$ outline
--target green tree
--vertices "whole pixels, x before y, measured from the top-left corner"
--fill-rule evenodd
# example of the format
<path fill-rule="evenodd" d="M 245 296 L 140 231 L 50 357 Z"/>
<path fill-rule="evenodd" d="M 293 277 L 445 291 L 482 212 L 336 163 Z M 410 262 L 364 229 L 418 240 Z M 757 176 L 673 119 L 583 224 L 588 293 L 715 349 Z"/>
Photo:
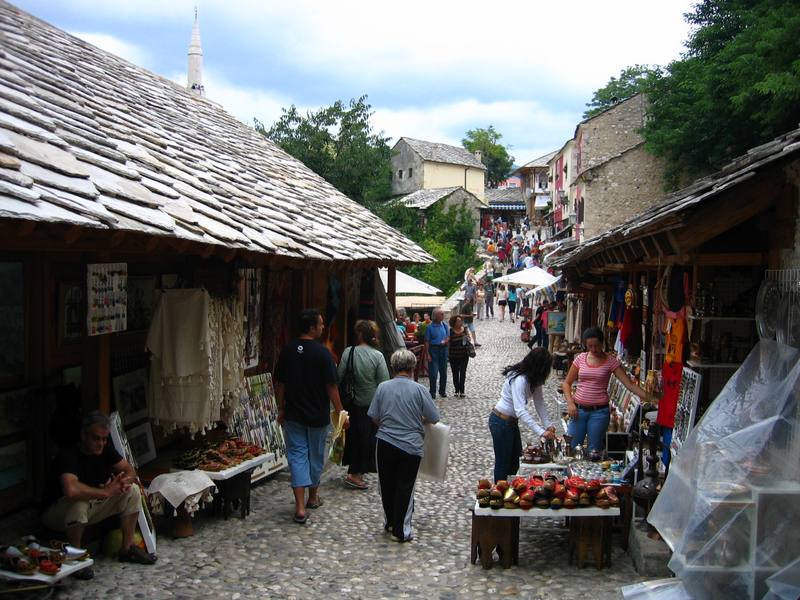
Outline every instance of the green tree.
<path fill-rule="evenodd" d="M 796 127 L 800 119 L 800 4 L 794 0 L 701 0 L 685 18 L 695 28 L 686 44 L 687 52 L 683 58 L 670 64 L 665 71 L 649 78 L 645 87 L 650 100 L 649 117 L 642 130 L 648 150 L 667 160 L 666 182 L 673 188 L 688 177 L 698 176 L 718 168 L 727 161 L 753 147 Z"/>
<path fill-rule="evenodd" d="M 389 224 L 420 245 L 436 259 L 435 263 L 409 267 L 407 273 L 441 289 L 448 295 L 452 293 L 463 279 L 463 274 L 468 267 L 477 265 L 478 261 L 471 239 L 474 223 L 471 214 L 464 206 L 451 206 L 445 209 L 436 204 L 422 214 L 418 209 L 410 208 L 396 202 L 389 202 L 374 206 L 374 211 Z"/>
<path fill-rule="evenodd" d="M 494 129 L 492 124 L 487 129 L 479 128 L 467 131 L 461 142 L 463 147 L 471 152 L 481 151 L 482 163 L 487 167 L 487 175 L 489 186 L 494 187 L 507 178 L 513 166 L 514 157 L 509 154 L 507 147 L 501 144 L 502 135 Z"/>
<path fill-rule="evenodd" d="M 282 116 L 267 130 L 261 122 L 255 121 L 256 129 L 352 199 L 363 204 L 387 198 L 391 192 L 391 176 L 389 139 L 381 133 L 374 132 L 370 123 L 372 112 L 365 95 L 357 99 L 351 99 L 348 104 L 338 100 L 330 106 L 302 115 L 294 105 L 282 110 Z"/>
<path fill-rule="evenodd" d="M 611 77 L 608 83 L 603 87 L 595 91 L 590 102 L 586 104 L 587 108 L 582 117 L 587 119 L 596 115 L 610 107 L 643 91 L 649 79 L 661 72 L 660 68 L 637 64 L 625 68 L 620 73 L 619 77 Z"/>

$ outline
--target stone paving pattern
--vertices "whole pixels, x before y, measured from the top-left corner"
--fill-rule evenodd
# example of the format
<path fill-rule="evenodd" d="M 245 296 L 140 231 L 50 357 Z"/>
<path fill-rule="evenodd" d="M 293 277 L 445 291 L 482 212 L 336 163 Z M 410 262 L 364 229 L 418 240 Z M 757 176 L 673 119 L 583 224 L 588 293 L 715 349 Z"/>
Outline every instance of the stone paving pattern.
<path fill-rule="evenodd" d="M 452 425 L 451 452 L 447 482 L 418 481 L 413 523 L 415 540 L 399 545 L 383 532 L 381 506 L 376 474 L 367 477 L 372 486 L 368 491 L 350 490 L 340 483 L 346 469 L 335 465 L 327 469 L 321 488 L 324 505 L 311 513 L 305 527 L 291 521 L 293 505 L 287 477 L 283 474 L 253 488 L 251 514 L 246 519 L 203 516 L 195 522 L 195 536 L 174 541 L 166 533 L 159 536 L 159 562 L 151 567 L 123 564 L 102 557 L 96 563 L 94 581 L 68 580 L 56 597 L 64 599 L 103 598 L 298 598 L 437 598 L 441 599 L 507 597 L 535 599 L 600 600 L 621 598 L 619 587 L 645 579 L 635 573 L 630 559 L 614 541 L 613 566 L 600 572 L 590 564 L 582 569 L 568 565 L 567 534 L 560 519 L 523 519 L 520 534 L 520 565 L 505 570 L 496 564 L 490 571 L 469 563 L 470 511 L 478 478 L 490 477 L 494 458 L 486 420 L 502 386 L 501 368 L 522 358 L 527 347 L 519 341 L 518 324 L 476 321 L 479 349 L 468 368 L 465 399 L 453 398 L 450 380 L 447 399 L 437 399 L 443 422 Z M 546 385 L 548 406 L 555 414 L 558 379 L 554 373 Z"/>

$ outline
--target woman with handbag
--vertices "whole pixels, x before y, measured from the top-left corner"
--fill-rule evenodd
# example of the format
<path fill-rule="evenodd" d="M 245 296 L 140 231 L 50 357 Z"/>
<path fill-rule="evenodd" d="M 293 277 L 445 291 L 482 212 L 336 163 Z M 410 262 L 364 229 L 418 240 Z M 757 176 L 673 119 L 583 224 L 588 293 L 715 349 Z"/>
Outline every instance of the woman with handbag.
<path fill-rule="evenodd" d="M 450 327 L 449 353 L 448 357 L 453 377 L 453 382 L 455 390 L 455 397 L 465 397 L 465 379 L 469 358 L 475 355 L 475 350 L 470 340 L 469 331 L 465 328 L 463 319 L 461 315 L 454 315 L 449 319 Z"/>
<path fill-rule="evenodd" d="M 375 392 L 379 384 L 390 379 L 384 356 L 378 349 L 378 326 L 374 321 L 360 320 L 355 323 L 355 332 L 358 345 L 348 347 L 344 350 L 338 369 L 338 374 L 341 400 L 350 417 L 350 427 L 347 434 L 342 464 L 348 466 L 348 472 L 344 480 L 345 485 L 353 489 L 364 490 L 370 488 L 363 478 L 363 474 L 376 471 L 375 460 L 376 428 L 367 414 Z"/>

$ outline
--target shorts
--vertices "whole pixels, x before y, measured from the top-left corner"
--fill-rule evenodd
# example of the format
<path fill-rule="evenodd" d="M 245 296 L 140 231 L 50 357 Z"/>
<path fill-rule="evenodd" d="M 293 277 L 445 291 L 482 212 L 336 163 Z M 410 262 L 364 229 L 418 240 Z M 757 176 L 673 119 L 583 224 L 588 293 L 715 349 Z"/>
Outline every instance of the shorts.
<path fill-rule="evenodd" d="M 497 305 L 504 306 L 506 305 L 506 300 L 499 300 Z"/>
<path fill-rule="evenodd" d="M 141 508 L 141 494 L 138 485 L 132 485 L 126 494 L 105 499 L 87 500 L 72 500 L 64 496 L 46 510 L 42 517 L 43 524 L 50 529 L 60 532 L 77 525 L 90 525 L 98 523 L 109 517 L 116 515 L 125 516 L 139 512 Z"/>
<path fill-rule="evenodd" d="M 475 332 L 475 327 L 474 322 L 470 322 L 468 323 L 464 323 L 464 325 L 468 331 Z"/>

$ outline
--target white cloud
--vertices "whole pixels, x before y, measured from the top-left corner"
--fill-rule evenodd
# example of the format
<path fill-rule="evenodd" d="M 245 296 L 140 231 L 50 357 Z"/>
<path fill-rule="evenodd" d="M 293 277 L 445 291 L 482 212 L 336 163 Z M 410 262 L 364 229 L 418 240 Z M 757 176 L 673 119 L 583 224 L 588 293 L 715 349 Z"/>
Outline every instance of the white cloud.
<path fill-rule="evenodd" d="M 105 33 L 89 32 L 70 32 L 75 36 L 99 48 L 140 66 L 148 68 L 151 61 L 150 54 L 140 46 L 125 41 L 117 37 Z"/>

